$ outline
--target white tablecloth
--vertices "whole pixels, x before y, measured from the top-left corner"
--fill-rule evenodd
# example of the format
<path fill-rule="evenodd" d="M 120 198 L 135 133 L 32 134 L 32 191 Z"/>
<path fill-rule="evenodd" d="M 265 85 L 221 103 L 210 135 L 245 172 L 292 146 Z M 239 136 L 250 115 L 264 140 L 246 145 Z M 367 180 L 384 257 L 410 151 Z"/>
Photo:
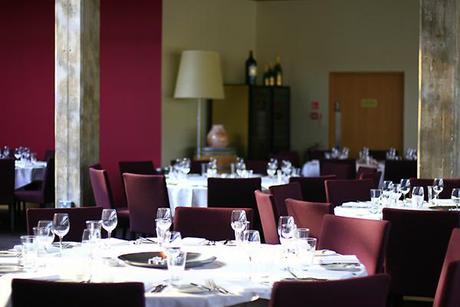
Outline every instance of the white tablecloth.
<path fill-rule="evenodd" d="M 173 213 L 177 206 L 195 207 L 207 207 L 207 178 L 202 176 L 194 175 L 189 175 L 184 179 L 177 179 L 167 178 L 167 184 L 168 194 L 171 210 Z M 276 178 L 273 179 L 265 176 L 261 178 L 262 180 L 262 189 L 267 189 L 273 185 L 285 184 L 285 181 L 280 181 Z"/>
<path fill-rule="evenodd" d="M 34 273 L 13 273 L 0 276 L 0 306 L 10 306 L 11 282 L 12 278 L 40 278 L 50 280 L 69 280 L 78 281 L 87 280 L 91 271 L 91 282 L 116 282 L 139 281 L 144 283 L 146 291 L 146 307 L 173 306 L 212 307 L 235 305 L 260 299 L 270 299 L 272 282 L 286 278 L 292 278 L 290 272 L 281 270 L 281 245 L 261 245 L 255 257 L 255 265 L 250 266 L 248 255 L 240 247 L 219 245 L 213 246 L 194 246 L 184 247 L 189 251 L 193 251 L 208 255 L 217 257 L 216 262 L 200 267 L 186 270 L 182 275 L 182 283 L 192 283 L 203 284 L 208 279 L 212 279 L 220 286 L 230 291 L 232 295 L 225 295 L 213 292 L 202 294 L 185 294 L 170 286 L 160 293 L 149 293 L 154 286 L 160 283 L 165 283 L 169 276 L 167 270 L 144 268 L 124 265 L 115 267 L 113 261 L 120 254 L 145 251 L 157 251 L 161 249 L 155 244 L 133 245 L 129 242 L 116 239 L 111 239 L 110 247 L 98 253 L 92 263 L 83 253 L 84 249 L 77 247 L 65 250 L 64 257 L 52 257 L 42 258 L 45 267 Z M 294 273 L 303 278 L 307 277 L 331 279 L 341 279 L 367 275 L 365 268 L 361 265 L 358 271 L 336 271 L 328 270 L 318 264 L 312 264 L 307 271 L 298 269 Z M 314 263 L 318 263 L 320 257 L 315 257 Z M 6 260 L 0 257 L 0 263 Z"/>
<path fill-rule="evenodd" d="M 46 169 L 46 162 L 38 162 L 29 164 L 25 164 L 20 162 L 16 162 L 15 167 L 15 189 L 20 188 L 30 183 L 35 180 L 42 180 Z"/>

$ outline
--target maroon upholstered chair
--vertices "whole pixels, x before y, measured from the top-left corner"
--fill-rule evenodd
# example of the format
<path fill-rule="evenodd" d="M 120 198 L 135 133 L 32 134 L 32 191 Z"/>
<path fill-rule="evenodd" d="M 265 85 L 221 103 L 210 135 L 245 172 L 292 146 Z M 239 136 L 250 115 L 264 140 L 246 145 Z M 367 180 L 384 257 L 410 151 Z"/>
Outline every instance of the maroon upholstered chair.
<path fill-rule="evenodd" d="M 320 159 L 320 176 L 331 175 L 336 175 L 336 179 L 356 179 L 356 161 L 353 159 L 346 159 L 342 160 L 336 159 Z"/>
<path fill-rule="evenodd" d="M 360 166 L 357 171 L 356 175 L 356 179 L 363 179 L 360 177 L 364 174 L 369 174 L 376 173 L 377 171 L 377 169 L 373 167 L 370 167 Z"/>
<path fill-rule="evenodd" d="M 326 176 L 312 177 L 291 177 L 288 182 L 299 182 L 301 186 L 302 194 L 302 198 L 304 201 L 317 202 L 326 202 L 326 197 L 325 186 L 324 182 L 327 180 L 332 180 L 336 179 L 336 175 L 324 175 Z"/>
<path fill-rule="evenodd" d="M 360 261 L 364 264 L 369 274 L 374 274 L 383 272 L 383 264 L 390 225 L 389 221 L 365 220 L 367 219 L 342 217 L 331 215 L 324 215 L 319 244 L 319 249 L 328 249 L 333 250 L 341 254 L 353 254 L 357 256 Z"/>
<path fill-rule="evenodd" d="M 443 178 L 444 187 L 442 192 L 440 193 L 439 198 L 444 199 L 450 199 L 451 197 L 452 189 L 455 188 L 460 188 L 460 178 L 445 178 L 444 180 Z M 429 179 L 425 178 L 421 179 L 419 178 L 410 178 L 411 187 L 417 186 L 421 186 L 424 187 L 424 192 L 425 200 L 427 200 L 428 193 L 427 192 L 427 186 L 433 186 L 433 183 L 434 179 Z"/>
<path fill-rule="evenodd" d="M 378 171 L 377 172 L 371 173 L 362 173 L 358 178 L 358 179 L 365 180 L 367 179 L 372 180 L 373 184 L 373 189 L 377 189 L 379 187 L 381 178 L 382 172 Z"/>
<path fill-rule="evenodd" d="M 40 204 L 40 207 L 44 207 L 46 204 L 55 202 L 55 162 L 54 158 L 47 159 L 47 164 L 43 180 L 33 182 L 25 186 L 20 189 L 16 190 L 15 195 L 17 201 L 26 203 L 27 202 Z"/>
<path fill-rule="evenodd" d="M 331 210 L 345 202 L 352 201 L 370 201 L 370 191 L 373 187 L 373 181 L 368 179 L 364 180 L 329 180 L 325 181 L 326 194 L 327 198 L 327 202 L 331 204 Z"/>
<path fill-rule="evenodd" d="M 389 180 L 395 183 L 399 183 L 403 179 L 413 178 L 417 177 L 417 160 L 386 160 L 385 163 L 384 180 Z"/>
<path fill-rule="evenodd" d="M 156 174 L 153 162 L 151 161 L 147 160 L 145 161 L 119 161 L 119 170 L 122 182 L 122 201 L 124 202 L 123 206 L 125 206 L 127 202 L 125 191 L 124 181 L 123 176 L 124 173 L 141 174 L 146 175 L 152 175 Z"/>
<path fill-rule="evenodd" d="M 391 291 L 394 297 L 407 296 L 434 297 L 438 281 L 451 233 L 454 228 L 459 226 L 460 213 L 452 211 L 419 210 L 383 208 L 383 219 L 391 222 L 391 227 L 385 264 L 385 270 L 392 278 Z"/>
<path fill-rule="evenodd" d="M 323 218 L 326 215 L 330 212 L 330 204 L 326 203 L 319 203 L 302 201 L 291 199 L 286 199 L 286 203 L 288 215 L 293 216 L 297 227 L 306 228 L 310 228 L 310 236 L 317 238 L 320 238 L 320 236 Z"/>
<path fill-rule="evenodd" d="M 264 160 L 248 160 L 244 163 L 246 164 L 246 169 L 251 170 L 253 170 L 253 173 L 258 174 L 267 175 L 267 164 L 268 162 Z"/>
<path fill-rule="evenodd" d="M 234 240 L 235 238 L 233 229 L 231 227 L 231 219 L 232 211 L 239 208 L 209 208 L 187 207 L 176 207 L 174 218 L 174 230 L 180 232 L 182 237 L 197 237 L 204 238 L 215 241 L 224 240 Z M 243 208 L 246 212 L 247 220 L 252 223 L 253 210 L 249 208 Z"/>
<path fill-rule="evenodd" d="M 161 207 L 170 207 L 165 178 L 163 175 L 143 175 L 127 173 L 123 174 L 129 212 L 130 230 L 135 233 L 155 235 L 155 221 L 157 209 Z"/>
<path fill-rule="evenodd" d="M 293 166 L 298 167 L 300 166 L 300 158 L 298 152 L 294 151 L 284 151 L 282 152 L 281 152 L 271 155 L 271 158 L 277 159 L 280 166 L 283 159 L 291 162 Z"/>
<path fill-rule="evenodd" d="M 371 150 L 373 149 L 369 150 L 369 155 L 373 158 L 378 161 L 382 161 L 386 160 L 386 155 L 388 150 Z M 398 155 L 398 151 L 396 151 L 396 155 Z"/>
<path fill-rule="evenodd" d="M 82 237 L 83 230 L 86 229 L 86 220 L 100 220 L 103 208 L 99 207 L 79 207 L 77 208 L 29 208 L 26 212 L 27 230 L 28 234 L 33 234 L 33 227 L 37 226 L 38 220 L 52 220 L 55 213 L 69 213 L 70 229 L 68 233 L 64 238 L 65 241 L 71 241 L 80 242 Z"/>
<path fill-rule="evenodd" d="M 201 176 L 202 170 L 202 166 L 203 164 L 207 164 L 211 161 L 208 159 L 204 159 L 202 160 L 191 160 L 190 167 L 190 173 L 193 174 L 200 174 Z"/>
<path fill-rule="evenodd" d="M 0 159 L 0 204 L 8 204 L 8 208 L 10 217 L 10 226 L 12 232 L 15 226 L 15 195 L 14 191 L 15 185 L 15 159 Z"/>
<path fill-rule="evenodd" d="M 89 172 L 90 180 L 95 201 L 97 206 L 101 207 L 105 209 L 116 209 L 119 223 L 120 226 L 125 227 L 129 227 L 129 212 L 128 208 L 120 207 L 115 205 L 110 183 L 108 174 L 106 170 L 102 169 L 100 165 L 89 166 Z"/>
<path fill-rule="evenodd" d="M 269 189 L 273 197 L 275 212 L 275 217 L 277 221 L 280 216 L 287 216 L 287 211 L 285 201 L 285 199 L 290 198 L 300 200 L 302 200 L 302 193 L 300 184 L 297 182 L 293 182 L 288 184 L 271 186 Z"/>
<path fill-rule="evenodd" d="M 448 247 L 439 279 L 433 306 L 436 307 L 455 307 L 460 306 L 460 228 L 455 228 L 452 232 Z"/>
<path fill-rule="evenodd" d="M 390 279 L 388 275 L 384 274 L 377 274 L 377 275 L 339 280 L 314 282 L 302 281 L 284 281 L 276 282 L 273 286 L 269 307 L 302 307 L 306 306 L 325 307 L 385 307 L 387 302 L 387 298 Z"/>
<path fill-rule="evenodd" d="M 277 228 L 277 222 L 274 211 L 275 210 L 273 201 L 273 197 L 270 193 L 265 193 L 259 190 L 255 190 L 255 196 L 258 210 L 260 217 L 265 243 L 270 244 L 280 244 Z"/>
<path fill-rule="evenodd" d="M 145 307 L 144 283 L 136 282 L 110 283 L 88 283 L 66 282 L 59 282 L 39 280 L 17 279 L 13 279 L 11 299 L 13 307 L 23 307 L 38 306 L 59 307 L 64 306 L 75 307 L 79 306 L 90 307 L 108 306 L 115 307 Z"/>

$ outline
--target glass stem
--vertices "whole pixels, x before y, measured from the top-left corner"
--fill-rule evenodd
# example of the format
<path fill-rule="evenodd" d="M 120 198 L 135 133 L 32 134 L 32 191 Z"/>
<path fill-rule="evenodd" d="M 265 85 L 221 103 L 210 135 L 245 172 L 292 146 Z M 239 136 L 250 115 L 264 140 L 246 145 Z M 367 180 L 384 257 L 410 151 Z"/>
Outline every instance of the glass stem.
<path fill-rule="evenodd" d="M 63 237 L 61 236 L 59 236 L 60 246 L 60 252 L 62 255 L 62 241 Z"/>
<path fill-rule="evenodd" d="M 110 239 L 111 237 L 111 231 L 108 231 L 108 237 L 106 238 Z"/>

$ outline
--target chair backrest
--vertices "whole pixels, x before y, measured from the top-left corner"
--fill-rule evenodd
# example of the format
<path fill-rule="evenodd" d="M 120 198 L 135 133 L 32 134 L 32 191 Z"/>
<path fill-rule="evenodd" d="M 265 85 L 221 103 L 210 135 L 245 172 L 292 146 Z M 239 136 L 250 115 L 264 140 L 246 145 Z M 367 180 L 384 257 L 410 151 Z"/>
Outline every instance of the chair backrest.
<path fill-rule="evenodd" d="M 122 182 L 122 201 L 124 202 L 124 206 L 127 202 L 125 191 L 124 181 L 123 176 L 124 173 L 138 174 L 147 175 L 152 175 L 156 174 L 153 162 L 148 160 L 144 160 L 146 161 L 119 161 L 119 170 Z"/>
<path fill-rule="evenodd" d="M 274 211 L 275 210 L 273 201 L 273 197 L 270 193 L 265 193 L 259 190 L 255 190 L 255 196 L 258 210 L 260 217 L 265 243 L 270 244 L 280 244 L 277 228 L 277 222 Z"/>
<path fill-rule="evenodd" d="M 338 206 L 345 202 L 352 201 L 370 201 L 370 191 L 373 187 L 373 181 L 368 179 L 365 180 L 326 180 L 325 185 L 327 202 L 331 204 L 331 210 L 333 210 L 335 206 Z"/>
<path fill-rule="evenodd" d="M 372 180 L 373 184 L 373 189 L 377 189 L 379 187 L 382 173 L 383 172 L 377 171 L 373 173 L 362 173 L 358 178 L 358 179 L 365 180 L 367 179 Z"/>
<path fill-rule="evenodd" d="M 384 179 L 387 180 L 392 181 L 395 183 L 399 183 L 403 179 L 413 178 L 417 177 L 417 160 L 385 160 L 385 164 Z"/>
<path fill-rule="evenodd" d="M 13 307 L 23 307 L 38 306 L 59 307 L 64 306 L 75 307 L 79 306 L 92 307 L 100 306 L 123 307 L 127 306 L 134 307 L 145 307 L 145 302 L 144 287 L 143 283 L 137 282 L 109 283 L 88 283 L 66 282 L 59 282 L 40 280 L 18 279 L 13 279 L 11 299 Z"/>
<path fill-rule="evenodd" d="M 331 215 L 326 215 L 323 219 L 321 234 L 319 241 L 319 249 L 330 249 L 342 254 L 354 254 L 366 267 L 368 274 L 374 274 L 383 272 L 383 264 L 390 225 L 389 221 L 366 220 L 368 219 L 342 217 Z"/>
<path fill-rule="evenodd" d="M 384 161 L 386 159 L 386 155 L 388 150 L 374 150 L 370 149 L 369 151 L 369 155 L 373 158 L 378 161 Z M 398 151 L 396 151 L 396 155 L 398 155 Z"/>
<path fill-rule="evenodd" d="M 9 204 L 15 203 L 14 202 L 15 178 L 15 159 L 0 159 L 0 203 Z"/>
<path fill-rule="evenodd" d="M 28 234 L 33 234 L 33 227 L 37 226 L 38 220 L 53 220 L 54 213 L 68 213 L 70 225 L 70 229 L 68 233 L 64 238 L 65 241 L 73 241 L 80 242 L 82 237 L 83 230 L 86 229 L 86 220 L 100 220 L 102 213 L 102 207 L 79 207 L 77 208 L 31 208 L 27 209 L 26 217 L 27 221 L 27 230 Z"/>
<path fill-rule="evenodd" d="M 55 203 L 55 160 L 53 155 L 53 157 L 47 159 L 47 164 L 44 176 L 43 183 L 41 186 L 41 191 L 44 198 L 43 203 Z"/>
<path fill-rule="evenodd" d="M 44 160 L 46 161 L 51 158 L 55 159 L 55 150 L 53 149 L 48 149 L 46 150 L 45 151 L 44 156 Z"/>
<path fill-rule="evenodd" d="M 288 215 L 293 216 L 297 227 L 306 228 L 310 228 L 310 236 L 314 237 L 319 239 L 322 227 L 323 217 L 330 212 L 330 204 L 326 203 L 321 203 L 301 201 L 292 199 L 286 199 L 286 203 Z"/>
<path fill-rule="evenodd" d="M 422 210 L 383 208 L 383 219 L 391 222 L 391 228 L 390 232 L 385 266 L 386 272 L 392 276 L 391 292 L 401 295 L 434 297 L 438 281 L 451 233 L 454 228 L 459 226 L 460 213 L 451 211 Z"/>
<path fill-rule="evenodd" d="M 174 230 L 180 232 L 182 237 L 197 237 L 204 238 L 215 241 L 224 240 L 235 240 L 234 230 L 231 227 L 231 219 L 232 211 L 239 208 L 210 208 L 188 207 L 176 207 L 174 217 Z M 253 214 L 253 210 L 249 208 L 243 208 L 246 212 L 247 220 L 252 223 Z"/>
<path fill-rule="evenodd" d="M 460 306 L 460 228 L 455 228 L 452 232 L 439 279 L 435 297 L 433 307 L 455 307 Z"/>
<path fill-rule="evenodd" d="M 285 201 L 285 199 L 290 198 L 299 200 L 303 200 L 302 193 L 300 183 L 296 182 L 293 182 L 288 184 L 271 186 L 269 189 L 273 197 L 275 212 L 275 217 L 277 221 L 280 216 L 287 216 L 287 211 Z"/>
<path fill-rule="evenodd" d="M 203 164 L 207 164 L 211 161 L 208 159 L 204 159 L 202 160 L 191 160 L 190 167 L 190 173 L 193 174 L 202 174 L 202 166 Z"/>
<path fill-rule="evenodd" d="M 302 198 L 304 201 L 317 202 L 326 202 L 325 184 L 323 183 L 327 180 L 332 180 L 336 179 L 336 175 L 324 175 L 326 176 L 312 177 L 291 177 L 288 182 L 299 182 L 301 186 L 302 194 Z"/>
<path fill-rule="evenodd" d="M 347 279 L 318 282 L 298 281 L 283 281 L 277 282 L 273 285 L 269 307 L 299 307 L 310 306 L 333 307 L 386 307 L 390 279 L 388 275 L 384 274 L 378 274 L 371 276 Z"/>
<path fill-rule="evenodd" d="M 124 173 L 123 175 L 128 208 L 129 209 L 130 231 L 138 233 L 156 235 L 155 224 L 157 209 L 161 207 L 170 207 L 165 178 L 163 175 L 142 175 L 138 174 Z"/>
<path fill-rule="evenodd" d="M 294 151 L 282 151 L 284 152 L 279 152 L 275 154 L 271 155 L 271 158 L 277 159 L 279 164 L 280 166 L 283 159 L 291 162 L 294 167 L 299 167 L 300 165 L 300 158 L 298 152 Z"/>
<path fill-rule="evenodd" d="M 444 186 L 442 191 L 439 195 L 439 198 L 444 199 L 450 199 L 451 197 L 452 189 L 455 188 L 460 188 L 460 178 L 447 178 L 443 179 L 443 181 Z M 426 201 L 428 196 L 427 190 L 427 186 L 433 186 L 433 183 L 434 179 L 420 178 L 410 178 L 411 187 L 418 186 L 422 186 L 424 189 L 424 197 Z"/>
<path fill-rule="evenodd" d="M 320 159 L 320 176 L 331 175 L 336 175 L 336 179 L 356 179 L 356 163 L 355 159 Z"/>
<path fill-rule="evenodd" d="M 327 153 L 331 153 L 331 150 L 329 149 L 308 149 L 304 154 L 304 159 L 305 161 L 314 160 L 320 160 L 325 158 L 325 154 Z"/>
<path fill-rule="evenodd" d="M 376 173 L 377 172 L 377 168 L 373 167 L 359 166 L 356 175 L 356 179 L 360 179 L 360 177 L 364 174 L 372 173 Z"/>
<path fill-rule="evenodd" d="M 114 207 L 113 197 L 108 175 L 107 171 L 103 169 L 98 169 L 90 165 L 89 170 L 89 175 L 93 193 L 96 205 L 105 209 L 110 209 Z"/>
<path fill-rule="evenodd" d="M 267 164 L 268 162 L 264 160 L 248 160 L 244 163 L 246 163 L 246 169 L 250 170 L 254 170 L 253 171 L 254 174 L 258 174 L 267 175 Z"/>

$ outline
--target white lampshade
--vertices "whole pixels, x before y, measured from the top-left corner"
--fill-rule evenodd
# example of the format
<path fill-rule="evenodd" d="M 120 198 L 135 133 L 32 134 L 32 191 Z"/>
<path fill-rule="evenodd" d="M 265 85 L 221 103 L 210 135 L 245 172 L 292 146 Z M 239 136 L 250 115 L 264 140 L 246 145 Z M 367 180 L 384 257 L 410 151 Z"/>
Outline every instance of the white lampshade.
<path fill-rule="evenodd" d="M 224 94 L 222 76 L 220 61 L 220 57 L 217 52 L 196 50 L 188 50 L 182 52 L 179 70 L 176 85 L 174 97 L 177 98 L 193 98 L 216 99 L 224 99 Z"/>

